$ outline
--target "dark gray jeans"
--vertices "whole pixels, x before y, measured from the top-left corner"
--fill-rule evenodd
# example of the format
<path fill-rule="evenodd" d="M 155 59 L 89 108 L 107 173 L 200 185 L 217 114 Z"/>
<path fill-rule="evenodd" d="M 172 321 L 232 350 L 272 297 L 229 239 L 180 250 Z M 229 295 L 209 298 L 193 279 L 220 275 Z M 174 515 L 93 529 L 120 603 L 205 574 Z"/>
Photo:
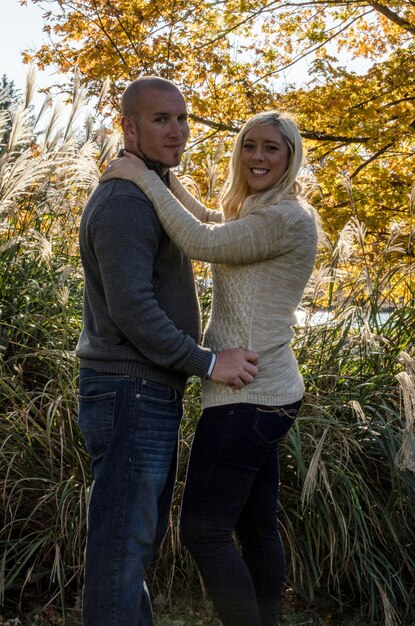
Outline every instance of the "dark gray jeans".
<path fill-rule="evenodd" d="M 224 626 L 276 626 L 278 605 L 285 576 L 285 559 L 277 522 L 277 506 L 279 477 L 278 444 L 291 427 L 301 405 L 301 401 L 289 405 L 274 407 L 240 404 L 213 407 L 204 411 L 198 424 L 191 451 L 181 516 L 181 529 L 184 542 L 193 556 Z M 234 530 L 242 548 L 239 550 L 233 538 Z"/>

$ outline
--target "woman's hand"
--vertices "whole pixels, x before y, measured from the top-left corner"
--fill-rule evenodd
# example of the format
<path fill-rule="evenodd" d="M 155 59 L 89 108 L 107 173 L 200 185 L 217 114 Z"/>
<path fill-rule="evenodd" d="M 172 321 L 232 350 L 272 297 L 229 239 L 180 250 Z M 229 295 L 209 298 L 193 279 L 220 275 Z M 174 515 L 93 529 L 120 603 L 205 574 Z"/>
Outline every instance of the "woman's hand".
<path fill-rule="evenodd" d="M 120 179 L 128 180 L 135 182 L 136 173 L 148 171 L 148 169 L 143 160 L 132 153 L 124 150 L 124 156 L 113 160 L 109 163 L 100 179 L 100 183 L 102 183 L 115 178 Z"/>

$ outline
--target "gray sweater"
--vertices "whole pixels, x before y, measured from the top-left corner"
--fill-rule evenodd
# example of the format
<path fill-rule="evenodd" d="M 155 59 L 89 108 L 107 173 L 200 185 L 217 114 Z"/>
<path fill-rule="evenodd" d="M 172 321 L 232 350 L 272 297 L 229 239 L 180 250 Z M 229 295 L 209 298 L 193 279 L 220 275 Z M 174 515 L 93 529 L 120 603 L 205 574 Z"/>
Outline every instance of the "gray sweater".
<path fill-rule="evenodd" d="M 211 352 L 199 346 L 200 334 L 200 314 L 190 262 L 165 233 L 150 202 L 144 193 L 131 182 L 120 180 L 112 180 L 97 187 L 89 199 L 82 216 L 80 227 L 80 250 L 85 278 L 84 294 L 83 327 L 76 351 L 81 365 L 98 371 L 143 377 L 172 386 L 182 392 L 189 375 L 205 376 L 211 361 Z"/>

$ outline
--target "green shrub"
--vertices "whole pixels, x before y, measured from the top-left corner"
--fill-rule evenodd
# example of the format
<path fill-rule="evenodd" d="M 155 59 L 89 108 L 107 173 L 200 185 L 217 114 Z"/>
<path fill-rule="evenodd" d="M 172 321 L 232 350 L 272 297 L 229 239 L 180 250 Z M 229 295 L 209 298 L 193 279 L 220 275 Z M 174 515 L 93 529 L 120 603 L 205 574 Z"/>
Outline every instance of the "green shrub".
<path fill-rule="evenodd" d="M 413 329 L 415 325 L 413 266 L 407 253 L 405 225 L 376 245 L 359 223 L 351 222 L 331 250 L 324 252 L 304 298 L 306 323 L 298 326 L 294 346 L 304 377 L 307 392 L 300 417 L 281 449 L 282 480 L 280 522 L 288 558 L 288 580 L 295 592 L 310 601 L 329 595 L 341 606 L 360 604 L 365 614 L 390 626 L 414 617 L 415 544 L 414 537 L 415 456 L 413 427 L 415 400 Z M 90 481 L 88 461 L 76 423 L 77 362 L 73 354 L 81 324 L 82 279 L 76 245 L 77 222 L 88 191 L 98 178 L 98 167 L 116 144 L 104 134 L 85 130 L 82 141 L 70 128 L 59 134 L 50 120 L 44 133 L 33 143 L 29 117 L 22 114 L 14 116 L 16 142 L 3 152 L 0 167 L 0 263 L 0 350 L 0 481 L 2 528 L 0 535 L 1 591 L 5 603 L 26 606 L 33 597 L 58 598 L 65 610 L 81 587 L 88 492 Z M 169 533 L 148 577 L 154 594 L 160 603 L 201 590 L 198 572 L 181 545 L 177 521 L 189 448 L 200 409 L 200 384 L 192 379 L 187 391 L 181 437 L 178 477 Z M 210 292 L 202 276 L 200 284 L 205 319 L 209 309 Z M 306 322 L 323 307 L 331 316 L 320 324 Z"/>

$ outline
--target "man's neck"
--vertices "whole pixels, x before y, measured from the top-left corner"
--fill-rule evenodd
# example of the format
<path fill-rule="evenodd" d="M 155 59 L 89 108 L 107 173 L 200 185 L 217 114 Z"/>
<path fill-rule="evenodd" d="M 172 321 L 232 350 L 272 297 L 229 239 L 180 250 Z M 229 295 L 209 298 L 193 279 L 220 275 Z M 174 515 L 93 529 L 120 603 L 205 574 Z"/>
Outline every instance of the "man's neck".
<path fill-rule="evenodd" d="M 161 163 L 153 161 L 143 158 L 144 162 L 149 169 L 155 171 L 168 188 L 170 186 L 170 182 L 169 169 L 163 167 Z"/>
<path fill-rule="evenodd" d="M 144 162 L 149 169 L 155 171 L 168 188 L 170 187 L 170 182 L 169 169 L 164 167 L 161 163 L 156 161 L 152 161 L 148 159 L 141 154 L 137 154 Z M 121 149 L 118 154 L 118 158 L 124 156 L 124 149 Z"/>

